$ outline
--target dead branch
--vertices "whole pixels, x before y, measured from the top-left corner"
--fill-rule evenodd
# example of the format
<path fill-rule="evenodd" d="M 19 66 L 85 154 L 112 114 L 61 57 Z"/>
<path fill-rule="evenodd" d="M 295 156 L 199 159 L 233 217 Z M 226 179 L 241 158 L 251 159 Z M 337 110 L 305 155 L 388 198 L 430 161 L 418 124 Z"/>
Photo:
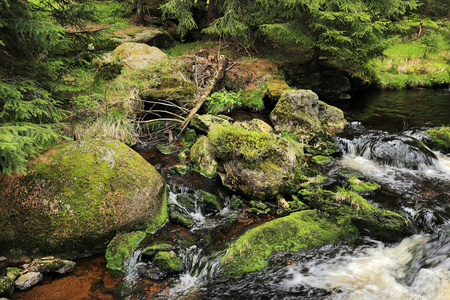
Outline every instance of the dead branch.
<path fill-rule="evenodd" d="M 206 100 L 206 99 L 212 92 L 216 86 L 218 82 L 224 75 L 228 61 L 226 57 L 224 56 L 220 56 L 218 62 L 218 67 L 217 72 L 214 77 L 211 81 L 209 85 L 206 89 L 198 99 L 196 99 L 196 104 L 189 114 L 180 126 L 181 128 L 180 134 L 182 133 L 190 122 L 195 113 L 197 112 Z"/>
<path fill-rule="evenodd" d="M 147 120 L 141 121 L 137 121 L 135 120 L 132 122 L 137 123 L 149 123 L 161 121 L 172 121 L 176 122 L 183 123 L 183 120 L 178 119 L 164 118 L 160 118 L 158 119 Z"/>

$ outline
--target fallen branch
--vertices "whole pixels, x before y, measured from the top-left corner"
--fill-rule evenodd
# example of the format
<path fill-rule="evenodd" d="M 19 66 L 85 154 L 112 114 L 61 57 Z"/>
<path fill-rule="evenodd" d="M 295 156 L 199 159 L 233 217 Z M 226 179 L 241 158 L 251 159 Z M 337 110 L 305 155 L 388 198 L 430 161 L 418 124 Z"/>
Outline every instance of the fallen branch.
<path fill-rule="evenodd" d="M 135 120 L 132 122 L 137 123 L 149 123 L 161 121 L 173 121 L 181 123 L 183 123 L 183 120 L 178 119 L 164 118 L 158 118 L 160 119 L 156 119 L 141 121 L 137 121 Z"/>
<path fill-rule="evenodd" d="M 189 114 L 180 126 L 181 128 L 180 134 L 182 133 L 190 122 L 192 118 L 195 114 L 200 108 L 206 100 L 206 99 L 212 92 L 216 86 L 218 82 L 224 75 L 228 61 L 226 57 L 225 56 L 221 56 L 219 57 L 217 73 L 211 81 L 210 84 L 203 93 L 196 101 L 196 103 L 195 107 L 191 110 Z"/>

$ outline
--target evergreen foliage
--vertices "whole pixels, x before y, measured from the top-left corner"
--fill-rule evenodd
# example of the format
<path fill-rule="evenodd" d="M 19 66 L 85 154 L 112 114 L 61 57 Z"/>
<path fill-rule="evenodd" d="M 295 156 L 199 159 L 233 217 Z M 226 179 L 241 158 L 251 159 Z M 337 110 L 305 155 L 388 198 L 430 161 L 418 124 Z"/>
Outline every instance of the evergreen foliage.
<path fill-rule="evenodd" d="M 53 58 L 70 48 L 71 42 L 76 35 L 70 35 L 66 28 L 70 26 L 74 31 L 82 28 L 92 12 L 88 1 L 47 0 L 39 1 L 22 1 L 0 0 L 0 154 L 0 172 L 5 172 L 9 174 L 14 170 L 24 173 L 26 169 L 26 160 L 43 150 L 56 144 L 61 140 L 61 120 L 65 114 L 60 100 L 76 88 L 64 83 L 62 79 L 67 67 L 64 60 Z"/>
<path fill-rule="evenodd" d="M 346 59 L 349 63 L 361 64 L 376 56 L 380 55 L 390 42 L 386 38 L 385 33 L 394 28 L 394 21 L 410 10 L 418 7 L 418 0 L 397 1 L 393 0 L 382 1 L 356 0 L 349 1 L 343 0 L 263 0 L 249 1 L 225 0 L 219 3 L 222 16 L 214 21 L 204 32 L 230 38 L 246 46 L 251 46 L 257 37 L 266 37 L 280 44 L 298 44 L 308 48 L 314 50 L 313 61 L 317 61 L 321 52 L 325 54 Z M 176 7 L 178 13 L 174 12 L 174 4 L 163 6 L 162 10 L 167 13 L 172 13 L 175 17 L 182 16 L 188 16 L 189 3 L 194 4 L 194 0 L 188 1 L 172 0 L 171 3 L 177 1 L 185 5 Z M 196 28 L 191 18 L 189 22 L 184 21 L 186 29 Z"/>

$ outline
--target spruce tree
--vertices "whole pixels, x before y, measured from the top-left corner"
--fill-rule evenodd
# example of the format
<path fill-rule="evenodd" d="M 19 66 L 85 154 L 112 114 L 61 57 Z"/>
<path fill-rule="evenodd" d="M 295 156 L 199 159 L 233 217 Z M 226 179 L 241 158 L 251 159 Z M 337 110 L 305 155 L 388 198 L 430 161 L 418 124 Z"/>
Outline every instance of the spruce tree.
<path fill-rule="evenodd" d="M 26 169 L 26 160 L 60 141 L 62 137 L 60 120 L 64 115 L 60 102 L 56 97 L 55 83 L 64 71 L 63 63 L 50 59 L 53 52 L 64 43 L 70 42 L 66 36 L 67 29 L 63 27 L 82 28 L 91 11 L 87 1 L 80 2 L 63 0 L 22 1 L 10 0 L 0 0 L 0 172 L 11 174 L 13 170 L 24 173 Z"/>

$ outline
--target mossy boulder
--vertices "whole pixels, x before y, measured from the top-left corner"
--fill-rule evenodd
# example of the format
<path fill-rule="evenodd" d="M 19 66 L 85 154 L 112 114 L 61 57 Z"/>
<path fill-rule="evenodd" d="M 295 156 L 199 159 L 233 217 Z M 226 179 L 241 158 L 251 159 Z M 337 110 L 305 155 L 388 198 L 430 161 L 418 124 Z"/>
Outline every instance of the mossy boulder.
<path fill-rule="evenodd" d="M 173 249 L 174 248 L 172 245 L 165 243 L 158 243 L 160 244 L 155 244 L 146 248 L 142 251 L 142 255 L 151 256 L 152 256 L 159 252 L 164 251 L 168 251 Z"/>
<path fill-rule="evenodd" d="M 278 101 L 278 100 L 284 92 L 291 89 L 289 86 L 284 80 L 280 79 L 271 79 L 265 83 L 265 85 L 267 89 L 267 94 L 269 98 L 273 101 Z"/>
<path fill-rule="evenodd" d="M 379 187 L 379 185 L 377 183 L 373 182 L 366 182 L 362 181 L 355 177 L 353 177 L 348 180 L 349 186 L 350 189 L 355 192 L 360 193 L 365 193 L 377 190 Z"/>
<path fill-rule="evenodd" d="M 182 260 L 172 251 L 167 252 L 163 251 L 161 251 L 156 254 L 153 260 L 154 263 L 161 269 L 169 273 L 177 273 L 182 271 Z"/>
<path fill-rule="evenodd" d="M 311 158 L 312 162 L 319 165 L 324 165 L 328 164 L 332 161 L 331 157 L 318 155 Z"/>
<path fill-rule="evenodd" d="M 414 230 L 411 224 L 402 216 L 397 213 L 391 211 L 376 207 L 370 204 L 360 195 L 350 190 L 340 188 L 336 193 L 328 190 L 316 189 L 304 189 L 299 192 L 304 202 L 311 207 L 317 209 L 330 215 L 330 220 L 333 219 L 338 221 L 343 218 L 350 219 L 355 226 L 360 230 L 362 234 L 388 241 L 397 241 L 408 235 L 412 234 Z"/>
<path fill-rule="evenodd" d="M 218 163 L 215 159 L 214 150 L 207 136 L 201 136 L 197 141 L 191 148 L 190 152 L 190 156 L 192 161 L 194 165 L 194 170 L 211 179 L 216 173 Z"/>
<path fill-rule="evenodd" d="M 14 282 L 20 275 L 20 269 L 16 267 L 11 267 L 7 269 L 7 277 L 8 277 Z"/>
<path fill-rule="evenodd" d="M 153 64 L 159 63 L 167 58 L 166 54 L 156 47 L 152 47 L 145 44 L 128 42 L 130 43 L 124 43 L 119 46 L 113 51 L 111 55 L 114 60 L 119 59 L 121 64 L 123 64 L 125 68 L 130 69 L 141 69 Z"/>
<path fill-rule="evenodd" d="M 50 149 L 37 158 L 29 162 L 27 174 L 1 175 L 0 180 L 0 234 L 1 252 L 11 255 L 60 255 L 66 257 L 80 257 L 105 251 L 107 244 L 117 233 L 139 229 L 151 233 L 161 226 L 167 219 L 166 185 L 160 174 L 137 153 L 124 144 L 116 141 L 98 139 L 89 141 L 68 142 Z"/>
<path fill-rule="evenodd" d="M 107 248 L 105 256 L 107 261 L 107 268 L 109 273 L 115 276 L 118 275 L 122 275 L 124 272 L 124 265 L 125 261 L 129 258 L 130 254 L 134 251 L 142 240 L 146 237 L 146 232 L 137 231 L 135 232 L 125 233 L 121 233 L 116 236 L 109 244 Z"/>
<path fill-rule="evenodd" d="M 267 132 L 247 130 L 238 125 L 212 125 L 209 135 L 216 157 L 221 159 L 223 166 L 223 172 L 219 172 L 223 185 L 227 188 L 233 191 L 238 192 L 259 200 L 275 198 L 277 194 L 294 192 L 298 189 L 297 187 L 303 180 L 302 168 L 305 164 L 302 146 L 295 142 L 290 143 Z"/>
<path fill-rule="evenodd" d="M 4 297 L 9 299 L 12 295 L 14 291 L 14 282 L 8 277 L 4 276 L 0 276 L 0 298 Z"/>
<path fill-rule="evenodd" d="M 191 121 L 190 126 L 191 126 L 196 130 L 203 133 L 208 133 L 208 132 L 210 128 L 213 124 L 225 124 L 225 123 L 229 124 L 228 120 L 224 118 L 209 114 L 203 115 L 195 114 L 197 115 L 194 115 Z"/>
<path fill-rule="evenodd" d="M 309 90 L 292 90 L 284 93 L 271 113 L 270 118 L 274 126 L 275 132 L 292 135 L 298 141 L 308 145 L 308 151 L 314 154 L 319 154 L 330 155 L 336 151 L 337 147 L 332 140 L 331 134 L 323 124 L 329 124 L 328 127 L 333 129 L 340 128 L 345 122 L 342 111 L 339 114 L 339 109 L 328 106 L 322 102 L 319 102 L 317 94 Z"/>
<path fill-rule="evenodd" d="M 431 139 L 432 140 L 426 143 L 434 150 L 437 150 L 445 154 L 450 152 L 450 127 L 448 126 L 442 126 L 444 127 L 434 129 L 430 129 L 426 131 L 426 133 Z"/>
<path fill-rule="evenodd" d="M 249 230 L 230 246 L 225 254 L 221 259 L 221 263 L 225 275 L 231 277 L 239 277 L 246 273 L 260 270 L 267 266 L 269 256 L 274 253 L 279 253 L 291 251 L 302 251 L 313 247 L 317 247 L 344 239 L 348 239 L 355 238 L 358 234 L 357 229 L 348 222 L 343 222 L 339 225 L 328 221 L 324 218 L 321 218 L 318 213 L 312 210 L 308 210 L 292 213 L 291 215 L 274 220 Z"/>
<path fill-rule="evenodd" d="M 212 194 L 205 191 L 200 190 L 197 194 L 198 194 L 198 203 L 200 206 L 204 214 L 217 213 L 221 211 L 224 207 L 224 204 L 218 196 Z"/>

